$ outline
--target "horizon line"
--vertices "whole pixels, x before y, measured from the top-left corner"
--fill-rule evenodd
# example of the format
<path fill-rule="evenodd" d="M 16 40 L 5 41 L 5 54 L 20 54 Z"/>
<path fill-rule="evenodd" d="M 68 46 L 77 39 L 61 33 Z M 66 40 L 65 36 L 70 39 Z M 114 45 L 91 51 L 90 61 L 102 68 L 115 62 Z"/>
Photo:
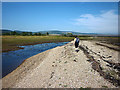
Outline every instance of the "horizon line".
<path fill-rule="evenodd" d="M 85 32 L 73 31 L 60 30 L 42 30 L 38 31 L 34 31 L 36 32 L 45 31 L 43 32 L 55 31 L 59 31 L 63 32 L 61 31 L 68 32 L 73 32 L 80 33 L 91 34 L 95 34 L 108 35 L 115 35 L 119 36 L 119 34 L 117 33 L 99 33 L 89 32 Z M 16 30 L 4 29 L 0 29 L 0 30 L 4 30 L 15 31 L 28 32 L 34 32 L 32 31 L 24 31 L 26 30 L 22 31 L 20 30 Z"/>

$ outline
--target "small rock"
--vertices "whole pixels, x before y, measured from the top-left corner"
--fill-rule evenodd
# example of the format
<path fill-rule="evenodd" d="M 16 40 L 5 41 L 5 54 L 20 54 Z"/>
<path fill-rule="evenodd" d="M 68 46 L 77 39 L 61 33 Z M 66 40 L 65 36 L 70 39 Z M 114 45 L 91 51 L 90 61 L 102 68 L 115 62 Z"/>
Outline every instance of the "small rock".
<path fill-rule="evenodd" d="M 76 60 L 72 60 L 76 62 L 78 61 Z"/>
<path fill-rule="evenodd" d="M 90 59 L 86 60 L 90 62 Z"/>
<path fill-rule="evenodd" d="M 67 63 L 67 61 L 63 62 L 66 63 Z"/>
<path fill-rule="evenodd" d="M 104 56 L 101 57 L 106 58 Z"/>
<path fill-rule="evenodd" d="M 54 66 L 57 67 L 57 65 Z"/>
<path fill-rule="evenodd" d="M 97 61 L 100 62 L 100 60 Z"/>
<path fill-rule="evenodd" d="M 54 65 L 51 66 L 54 67 Z"/>
<path fill-rule="evenodd" d="M 51 86 L 51 84 L 48 85 Z"/>
<path fill-rule="evenodd" d="M 111 58 L 113 56 L 110 56 L 106 58 Z"/>

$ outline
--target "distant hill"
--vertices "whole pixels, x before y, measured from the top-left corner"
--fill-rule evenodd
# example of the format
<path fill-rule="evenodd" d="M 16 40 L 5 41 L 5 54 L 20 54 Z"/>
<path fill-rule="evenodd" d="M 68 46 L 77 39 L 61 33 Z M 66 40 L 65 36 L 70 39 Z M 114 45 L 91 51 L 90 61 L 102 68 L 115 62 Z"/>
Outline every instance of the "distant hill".
<path fill-rule="evenodd" d="M 74 35 L 99 35 L 96 33 L 83 33 L 70 31 L 40 31 L 40 33 L 44 34 L 48 32 L 50 34 L 63 34 L 72 33 Z"/>
<path fill-rule="evenodd" d="M 1 33 L 9 33 L 14 31 L 10 30 L 7 30 L 4 29 L 0 30 L 1 31 L 3 32 Z M 14 30 L 18 33 L 22 33 L 22 31 Z"/>
<path fill-rule="evenodd" d="M 75 32 L 67 31 L 41 31 L 39 32 L 44 34 L 48 32 L 50 34 L 65 34 L 69 33 L 76 34 L 81 34 L 79 32 Z"/>
<path fill-rule="evenodd" d="M 56 31 L 58 30 L 54 31 L 55 30 L 51 31 L 41 31 L 39 32 L 44 34 L 48 32 L 50 34 L 63 34 L 72 33 L 74 35 L 97 35 L 97 33 L 83 33 L 70 31 Z"/>
<path fill-rule="evenodd" d="M 10 33 L 12 31 L 10 30 L 0 30 L 1 31 L 3 32 L 1 33 Z"/>
<path fill-rule="evenodd" d="M 77 35 L 82 33 L 77 32 L 65 31 L 60 31 L 54 30 L 56 31 L 51 30 L 53 31 L 45 31 L 33 32 L 31 33 L 39 33 L 39 32 L 43 34 L 46 34 L 48 32 L 50 34 L 65 34 L 69 33 L 76 34 Z M 5 33 L 9 33 L 13 31 L 11 30 L 7 30 L 3 29 L 2 31 L 3 35 Z M 15 30 L 16 32 L 20 34 L 20 33 L 25 32 L 27 31 L 23 31 Z"/>
<path fill-rule="evenodd" d="M 39 32 L 43 34 L 46 34 L 48 32 L 50 34 L 57 34 L 61 35 L 62 34 L 72 33 L 74 35 L 81 35 L 85 36 L 83 35 L 94 36 L 116 36 L 118 35 L 105 34 L 91 33 L 83 33 L 71 31 L 60 31 L 56 30 L 52 30 L 50 31 L 43 31 L 35 32 L 31 32 L 34 34 L 35 33 L 39 33 Z M 13 30 L 9 30 L 4 29 L 0 30 L 1 32 L 2 30 L 3 35 L 5 33 L 9 33 L 13 31 Z M 15 30 L 17 33 L 21 34 L 22 32 L 26 32 L 28 31 L 23 31 Z"/>
<path fill-rule="evenodd" d="M 9 30 L 4 29 L 0 30 L 0 32 L 1 30 L 4 35 L 4 33 L 8 33 L 13 32 L 13 30 Z M 27 32 L 25 31 L 14 30 L 18 33 L 21 34 L 23 32 Z"/>

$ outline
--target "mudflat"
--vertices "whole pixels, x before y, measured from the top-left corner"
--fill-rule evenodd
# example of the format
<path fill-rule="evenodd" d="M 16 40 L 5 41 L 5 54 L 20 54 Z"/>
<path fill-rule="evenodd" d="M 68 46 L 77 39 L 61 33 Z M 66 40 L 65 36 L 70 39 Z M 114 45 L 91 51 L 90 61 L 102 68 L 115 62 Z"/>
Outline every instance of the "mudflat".
<path fill-rule="evenodd" d="M 2 87 L 5 88 L 82 88 L 118 88 L 120 85 L 120 67 L 119 56 L 119 51 L 112 49 L 109 48 L 104 45 L 104 46 L 96 44 L 100 42 L 92 41 L 80 41 L 79 46 L 80 47 L 76 49 L 74 46 L 73 41 L 69 43 L 68 44 L 51 49 L 36 55 L 27 59 L 15 70 L 6 76 L 2 79 Z"/>

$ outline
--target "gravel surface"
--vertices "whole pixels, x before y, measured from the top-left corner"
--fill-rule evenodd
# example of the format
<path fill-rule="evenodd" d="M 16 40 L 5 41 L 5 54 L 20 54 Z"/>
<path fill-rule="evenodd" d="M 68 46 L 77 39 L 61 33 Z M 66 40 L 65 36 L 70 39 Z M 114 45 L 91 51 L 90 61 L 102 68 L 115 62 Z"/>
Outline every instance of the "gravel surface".
<path fill-rule="evenodd" d="M 89 60 L 81 49 L 75 49 L 73 42 L 71 42 L 67 44 L 66 45 L 57 47 L 53 49 L 46 51 L 40 54 L 38 54 L 32 57 L 27 59 L 23 64 L 14 71 L 5 77 L 3 79 L 3 88 L 46 88 L 113 88 L 117 87 L 115 86 L 107 80 L 100 76 L 99 72 L 95 71 L 92 67 L 91 63 L 87 61 Z M 81 41 L 80 44 L 81 45 L 88 48 L 90 50 L 92 50 L 93 51 L 89 51 L 92 56 L 94 56 L 95 59 L 100 61 L 101 62 L 100 64 L 105 68 L 109 69 L 106 65 L 107 63 L 102 61 L 99 57 L 99 56 L 108 57 L 107 60 L 111 60 L 113 62 L 118 63 L 118 51 L 115 51 L 110 49 L 103 46 L 96 45 L 95 42 L 85 41 Z M 97 55 L 92 52 L 94 52 L 100 55 Z M 11 85 L 11 82 L 15 82 L 13 83 Z M 29 66 L 29 67 L 26 67 L 26 65 Z"/>

